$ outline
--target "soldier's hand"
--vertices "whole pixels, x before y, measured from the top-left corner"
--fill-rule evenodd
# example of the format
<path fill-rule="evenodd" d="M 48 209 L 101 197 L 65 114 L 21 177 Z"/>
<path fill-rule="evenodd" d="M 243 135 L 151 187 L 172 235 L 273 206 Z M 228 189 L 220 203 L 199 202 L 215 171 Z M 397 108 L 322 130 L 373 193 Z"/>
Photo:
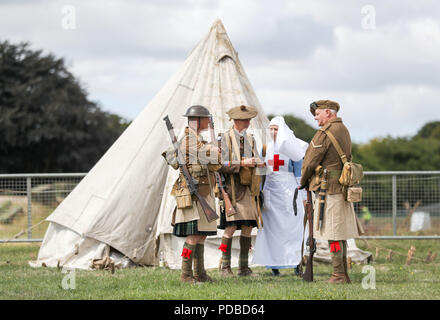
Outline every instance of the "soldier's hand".
<path fill-rule="evenodd" d="M 240 166 L 245 167 L 254 167 L 256 166 L 256 162 L 255 158 L 244 158 L 242 161 L 241 159 Z"/>
<path fill-rule="evenodd" d="M 257 158 L 256 160 L 256 164 L 258 168 L 262 168 L 266 167 L 266 163 L 260 159 Z"/>

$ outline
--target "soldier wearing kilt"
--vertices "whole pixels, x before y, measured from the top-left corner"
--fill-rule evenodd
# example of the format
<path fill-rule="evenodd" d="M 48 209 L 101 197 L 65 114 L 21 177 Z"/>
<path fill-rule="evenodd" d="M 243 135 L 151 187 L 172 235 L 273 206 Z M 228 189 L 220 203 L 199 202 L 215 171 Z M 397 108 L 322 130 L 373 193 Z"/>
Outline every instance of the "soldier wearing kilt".
<path fill-rule="evenodd" d="M 251 244 L 251 233 L 253 228 L 258 226 L 259 217 L 261 214 L 257 205 L 260 181 L 255 169 L 257 165 L 260 167 L 264 166 L 264 162 L 259 158 L 256 151 L 254 138 L 246 133 L 246 129 L 250 126 L 250 120 L 256 116 L 257 112 L 255 108 L 242 105 L 242 106 L 231 108 L 227 113 L 234 122 L 233 126 L 226 132 L 222 136 L 221 144 L 222 154 L 222 165 L 219 172 L 224 174 L 225 180 L 225 189 L 235 209 L 236 213 L 230 216 L 226 215 L 224 210 L 221 211 L 219 229 L 224 229 L 224 233 L 221 244 L 219 248 L 222 252 L 221 276 L 229 276 L 233 275 L 231 268 L 231 249 L 233 233 L 237 230 L 241 230 L 238 276 L 249 276 L 254 274 L 248 266 L 248 257 Z"/>
<path fill-rule="evenodd" d="M 319 196 L 316 196 L 313 219 L 315 239 L 328 240 L 332 257 L 333 274 L 327 282 L 334 283 L 350 283 L 347 268 L 347 239 L 358 238 L 363 232 L 362 227 L 358 221 L 354 211 L 353 204 L 347 201 L 343 194 L 343 189 L 339 181 L 343 166 L 340 156 L 325 131 L 331 132 L 340 146 L 348 161 L 351 161 L 351 140 L 349 132 L 343 123 L 341 118 L 336 115 L 340 108 L 339 103 L 329 100 L 320 100 L 310 104 L 310 110 L 321 129 L 316 132 L 306 152 L 302 168 L 301 185 L 306 185 L 310 191 L 318 192 L 321 185 L 321 178 L 320 173 L 323 169 L 327 169 L 327 190 L 325 200 L 322 225 L 319 229 Z"/>
<path fill-rule="evenodd" d="M 196 282 L 212 282 L 212 279 L 208 276 L 204 267 L 204 243 L 207 235 L 217 235 L 217 221 L 208 222 L 203 210 L 196 198 L 190 194 L 185 178 L 181 173 L 173 186 L 172 194 L 176 197 L 177 204 L 172 216 L 173 234 L 179 237 L 186 237 L 182 252 L 182 266 L 181 281 L 193 283 Z M 200 134 L 202 131 L 208 129 L 210 120 L 210 114 L 207 108 L 197 105 L 189 108 L 184 116 L 188 118 L 188 127 L 185 128 L 184 136 L 179 142 L 179 146 L 180 150 L 184 156 L 188 169 L 192 176 L 198 183 L 198 190 L 200 194 L 215 211 L 215 200 L 213 192 L 215 185 L 215 177 L 213 172 L 217 171 L 220 167 L 218 161 L 220 156 L 218 148 L 210 144 L 203 140 Z M 178 169 L 177 160 L 168 154 L 166 156 L 168 162 L 174 169 Z"/>

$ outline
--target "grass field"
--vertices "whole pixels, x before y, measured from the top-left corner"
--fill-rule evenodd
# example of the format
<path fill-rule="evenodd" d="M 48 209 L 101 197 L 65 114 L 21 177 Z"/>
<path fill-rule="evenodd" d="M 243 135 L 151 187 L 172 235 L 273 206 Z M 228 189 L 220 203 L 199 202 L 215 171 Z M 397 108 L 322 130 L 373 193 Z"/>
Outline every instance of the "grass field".
<path fill-rule="evenodd" d="M 282 277 L 272 277 L 270 271 L 262 267 L 253 268 L 259 276 L 254 278 L 242 278 L 236 277 L 225 279 L 220 278 L 216 269 L 207 271 L 217 282 L 192 285 L 184 284 L 179 282 L 180 271 L 161 268 L 137 268 L 118 270 L 113 274 L 107 271 L 75 271 L 75 290 L 66 290 L 62 288 L 62 281 L 66 274 L 55 268 L 30 268 L 27 262 L 36 258 L 39 248 L 39 244 L 0 244 L 0 299 L 172 299 L 206 299 L 210 300 L 221 299 L 261 299 L 265 300 L 302 299 L 440 299 L 440 259 L 438 258 L 429 265 L 418 259 L 409 266 L 404 266 L 406 257 L 395 254 L 391 262 L 386 260 L 386 252 L 381 253 L 378 259 L 372 265 L 376 273 L 375 289 L 362 289 L 362 280 L 367 274 L 362 273 L 363 265 L 354 265 L 349 273 L 353 283 L 349 285 L 331 285 L 326 283 L 331 271 L 331 265 L 315 265 L 315 282 L 307 283 L 293 275 L 293 270 L 282 270 Z M 428 249 L 438 253 L 440 246 L 440 242 L 435 240 L 404 240 L 400 241 L 369 241 L 370 250 L 363 241 L 356 242 L 360 248 L 372 251 L 375 255 L 375 245 L 405 254 L 410 245 L 416 245 L 416 258 L 425 259 Z"/>

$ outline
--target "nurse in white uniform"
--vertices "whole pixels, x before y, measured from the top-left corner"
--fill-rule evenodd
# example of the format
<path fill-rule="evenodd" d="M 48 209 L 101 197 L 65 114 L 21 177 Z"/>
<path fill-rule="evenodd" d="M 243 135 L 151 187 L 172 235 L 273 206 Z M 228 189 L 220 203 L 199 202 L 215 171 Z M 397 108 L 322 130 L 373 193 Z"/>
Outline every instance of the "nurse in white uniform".
<path fill-rule="evenodd" d="M 253 257 L 253 263 L 263 265 L 272 270 L 273 275 L 279 275 L 279 269 L 295 268 L 301 263 L 301 248 L 304 231 L 304 210 L 303 201 L 305 197 L 305 191 L 301 191 L 297 199 L 297 215 L 294 214 L 293 203 L 294 191 L 299 185 L 302 161 L 308 144 L 297 138 L 285 123 L 284 118 L 279 116 L 272 119 L 269 125 L 272 138 L 268 144 L 265 159 L 267 170 L 263 188 L 264 202 L 262 213 L 264 227 L 258 231 Z"/>

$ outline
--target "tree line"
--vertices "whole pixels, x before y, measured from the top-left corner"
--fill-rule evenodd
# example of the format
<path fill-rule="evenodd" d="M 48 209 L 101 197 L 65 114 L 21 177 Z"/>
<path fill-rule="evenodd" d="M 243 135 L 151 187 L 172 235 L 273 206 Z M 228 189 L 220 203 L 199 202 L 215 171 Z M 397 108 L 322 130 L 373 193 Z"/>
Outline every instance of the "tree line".
<path fill-rule="evenodd" d="M 67 68 L 64 59 L 58 58 L 51 54 L 44 55 L 41 50 L 31 50 L 29 43 L 12 44 L 4 40 L 0 45 L 0 173 L 36 173 L 59 172 L 85 172 L 89 170 L 129 125 L 129 121 L 117 115 L 103 111 L 98 104 L 88 99 L 86 91 Z"/>

